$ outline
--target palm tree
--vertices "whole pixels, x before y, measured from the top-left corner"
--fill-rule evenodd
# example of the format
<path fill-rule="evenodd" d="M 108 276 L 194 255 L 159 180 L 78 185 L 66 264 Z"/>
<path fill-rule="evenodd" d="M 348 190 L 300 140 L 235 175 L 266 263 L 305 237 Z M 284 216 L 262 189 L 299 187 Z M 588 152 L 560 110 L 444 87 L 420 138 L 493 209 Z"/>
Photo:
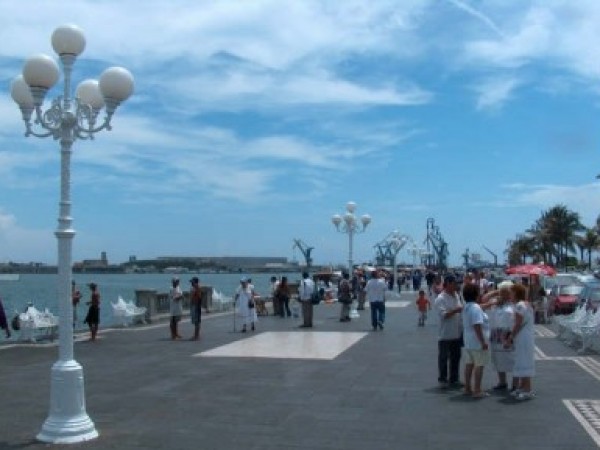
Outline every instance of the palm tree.
<path fill-rule="evenodd" d="M 583 236 L 578 236 L 578 240 L 577 244 L 581 251 L 583 261 L 583 252 L 586 251 L 588 256 L 588 268 L 591 269 L 592 261 L 592 252 L 600 247 L 600 236 L 595 228 L 586 228 Z"/>
<path fill-rule="evenodd" d="M 568 210 L 566 206 L 558 204 L 542 214 L 538 222 L 539 227 L 544 230 L 544 235 L 547 236 L 554 250 L 555 255 L 557 259 L 557 265 L 565 265 L 568 253 L 574 251 L 575 236 L 578 231 L 582 231 L 585 227 L 580 222 L 579 214 Z"/>
<path fill-rule="evenodd" d="M 524 235 L 517 235 L 516 239 L 508 242 L 509 246 L 506 251 L 509 264 L 514 265 L 523 264 L 527 262 L 527 257 L 535 258 L 536 252 L 536 244 L 535 239 L 530 236 Z"/>

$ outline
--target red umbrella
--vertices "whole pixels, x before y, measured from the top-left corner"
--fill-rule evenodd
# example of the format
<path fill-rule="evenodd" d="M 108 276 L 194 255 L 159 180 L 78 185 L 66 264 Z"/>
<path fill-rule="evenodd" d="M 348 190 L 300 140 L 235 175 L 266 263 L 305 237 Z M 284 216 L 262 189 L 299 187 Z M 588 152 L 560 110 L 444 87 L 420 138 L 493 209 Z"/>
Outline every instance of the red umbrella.
<path fill-rule="evenodd" d="M 553 267 L 543 264 L 524 264 L 522 265 L 508 267 L 505 271 L 506 274 L 517 275 L 543 275 L 552 276 L 556 275 L 556 271 Z"/>

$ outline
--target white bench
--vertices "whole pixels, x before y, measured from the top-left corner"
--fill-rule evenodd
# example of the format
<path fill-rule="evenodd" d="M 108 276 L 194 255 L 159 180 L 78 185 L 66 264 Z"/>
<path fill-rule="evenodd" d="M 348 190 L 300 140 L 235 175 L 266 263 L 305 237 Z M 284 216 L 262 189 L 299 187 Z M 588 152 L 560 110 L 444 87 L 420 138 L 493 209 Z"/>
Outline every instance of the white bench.
<path fill-rule="evenodd" d="M 53 314 L 47 309 L 43 312 L 36 309 L 33 305 L 29 305 L 25 312 L 18 314 L 19 332 L 19 336 L 20 340 L 36 342 L 40 339 L 47 339 L 54 340 L 58 333 L 59 321 L 58 317 Z"/>
<path fill-rule="evenodd" d="M 559 326 L 558 338 L 562 340 L 566 340 L 571 338 L 571 330 L 585 323 L 587 319 L 588 313 L 584 307 L 580 305 L 573 313 L 569 315 L 563 316 L 556 316 L 555 319 Z"/>
<path fill-rule="evenodd" d="M 594 343 L 594 339 L 600 330 L 600 314 L 585 310 L 585 307 L 580 307 L 570 320 L 564 318 L 560 324 L 559 336 L 570 345 L 575 346 L 581 343 L 580 353 L 583 353 L 592 348 Z"/>

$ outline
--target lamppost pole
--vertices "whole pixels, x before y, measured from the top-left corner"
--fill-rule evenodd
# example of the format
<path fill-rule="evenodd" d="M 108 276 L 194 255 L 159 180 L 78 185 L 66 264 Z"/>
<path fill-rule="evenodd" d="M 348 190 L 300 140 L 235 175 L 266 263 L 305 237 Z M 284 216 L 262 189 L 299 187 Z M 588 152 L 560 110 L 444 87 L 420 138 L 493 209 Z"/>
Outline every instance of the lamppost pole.
<path fill-rule="evenodd" d="M 364 232 L 371 221 L 371 217 L 366 214 L 360 217 L 360 226 L 354 213 L 356 209 L 356 203 L 352 202 L 348 202 L 346 206 L 346 213 L 342 216 L 338 214 L 334 214 L 331 219 L 332 222 L 338 232 L 344 233 L 348 234 L 349 240 L 348 267 L 348 273 L 351 279 L 353 275 L 353 239 L 355 234 Z M 357 315 L 356 310 L 352 314 Z"/>
<path fill-rule="evenodd" d="M 55 235 L 58 243 L 58 280 L 57 291 L 59 302 L 59 359 L 51 368 L 50 413 L 36 439 L 50 443 L 75 443 L 96 438 L 98 434 L 93 422 L 86 413 L 83 372 L 82 366 L 74 360 L 71 290 L 72 270 L 72 242 L 76 232 L 72 228 L 71 205 L 71 165 L 72 145 L 76 139 L 93 139 L 96 132 L 111 129 L 110 121 L 115 109 L 133 93 L 133 77 L 125 68 L 113 67 L 103 72 L 99 80 L 85 80 L 77 86 L 75 99 L 71 98 L 71 76 L 73 65 L 77 57 L 85 49 L 85 38 L 81 29 L 73 25 L 66 25 L 55 29 L 51 39 L 53 48 L 59 56 L 63 70 L 64 80 L 63 95 L 54 99 L 51 106 L 44 112 L 42 107 L 46 93 L 59 79 L 59 69 L 54 59 L 46 55 L 35 55 L 26 61 L 22 74 L 13 81 L 11 87 L 11 96 L 20 107 L 26 130 L 25 136 L 50 137 L 60 142 L 60 195 L 58 225 Z M 104 105 L 106 115 L 101 125 L 96 126 L 96 119 Z M 35 120 L 30 120 L 35 111 Z"/>

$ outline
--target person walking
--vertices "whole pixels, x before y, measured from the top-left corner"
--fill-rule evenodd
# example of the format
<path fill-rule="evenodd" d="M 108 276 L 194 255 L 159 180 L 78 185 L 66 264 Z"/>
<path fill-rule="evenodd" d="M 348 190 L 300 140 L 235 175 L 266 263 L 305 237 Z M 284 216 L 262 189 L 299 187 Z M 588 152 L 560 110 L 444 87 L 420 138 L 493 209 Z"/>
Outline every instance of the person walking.
<path fill-rule="evenodd" d="M 365 310 L 364 305 L 366 301 L 366 293 L 365 289 L 367 283 L 366 278 L 364 273 L 359 274 L 358 283 L 358 303 L 357 310 Z"/>
<path fill-rule="evenodd" d="M 193 277 L 190 281 L 191 285 L 190 294 L 190 316 L 191 322 L 194 327 L 194 336 L 189 340 L 199 340 L 200 330 L 201 326 L 202 310 L 202 298 L 200 286 L 200 281 L 198 277 Z"/>
<path fill-rule="evenodd" d="M 97 334 L 99 326 L 100 316 L 100 295 L 97 284 L 92 282 L 92 283 L 87 284 L 91 291 L 90 301 L 86 303 L 89 305 L 88 311 L 84 323 L 88 324 L 90 331 L 90 341 L 95 341 Z"/>
<path fill-rule="evenodd" d="M 350 314 L 350 307 L 352 303 L 352 289 L 348 273 L 343 273 L 342 278 L 339 284 L 338 289 L 338 301 L 341 305 L 340 314 L 340 322 L 347 322 L 351 321 Z"/>
<path fill-rule="evenodd" d="M 474 284 L 469 284 L 464 287 L 462 292 L 465 304 L 462 314 L 464 344 L 466 359 L 464 376 L 465 386 L 465 394 L 470 395 L 474 398 L 482 398 L 490 395 L 481 389 L 481 385 L 485 366 L 489 364 L 490 358 L 489 346 L 490 332 L 490 326 L 488 316 L 477 302 L 480 290 L 478 285 Z"/>
<path fill-rule="evenodd" d="M 172 340 L 181 339 L 178 329 L 178 325 L 181 319 L 183 312 L 183 293 L 180 287 L 180 280 L 177 278 L 172 278 L 172 286 L 169 293 L 170 307 L 170 326 L 171 338 Z"/>
<path fill-rule="evenodd" d="M 242 322 L 242 331 L 243 333 L 247 332 L 247 327 L 250 326 L 251 330 L 255 332 L 255 322 L 257 319 L 256 310 L 254 300 L 253 288 L 251 286 L 248 278 L 242 277 L 240 280 L 240 285 L 237 289 L 234 298 L 235 303 L 237 306 L 237 313 Z"/>
<path fill-rule="evenodd" d="M 425 326 L 425 322 L 427 318 L 427 311 L 431 310 L 431 304 L 429 300 L 425 294 L 425 290 L 420 290 L 417 298 L 415 304 L 416 302 L 417 308 L 419 313 L 418 326 L 422 327 Z"/>
<path fill-rule="evenodd" d="M 72 302 L 72 310 L 73 329 L 75 329 L 78 316 L 77 311 L 77 307 L 80 302 L 82 296 L 80 291 L 77 289 L 75 280 L 72 280 L 71 284 L 72 286 L 71 292 Z"/>
<path fill-rule="evenodd" d="M 286 276 L 282 276 L 281 281 L 277 285 L 273 298 L 276 299 L 279 304 L 279 313 L 280 317 L 291 317 L 291 312 L 289 304 L 290 300 L 290 289 L 287 278 Z"/>
<path fill-rule="evenodd" d="M 515 318 L 513 327 L 506 344 L 507 346 L 514 345 L 515 351 L 515 361 L 513 371 L 513 377 L 518 378 L 518 388 L 512 393 L 517 400 L 528 400 L 534 398 L 535 394 L 532 388 L 532 377 L 535 376 L 534 337 L 534 311 L 531 304 L 527 299 L 527 290 L 523 285 L 515 284 L 512 288 L 515 304 Z"/>
<path fill-rule="evenodd" d="M 299 291 L 299 300 L 302 306 L 303 324 L 299 326 L 302 328 L 313 328 L 313 310 L 312 297 L 315 290 L 315 284 L 313 280 L 309 276 L 308 272 L 303 272 L 302 276 L 303 280 L 300 282 Z"/>
<path fill-rule="evenodd" d="M 384 329 L 385 315 L 385 293 L 387 289 L 387 286 L 384 279 L 380 278 L 377 271 L 371 271 L 371 277 L 365 286 L 366 300 L 369 302 L 371 310 L 371 323 L 374 332 L 378 329 L 383 330 Z"/>
<path fill-rule="evenodd" d="M 446 275 L 443 284 L 443 291 L 439 294 L 434 303 L 435 309 L 439 318 L 438 345 L 438 381 L 442 388 L 454 387 L 460 387 L 459 374 L 462 340 L 462 326 L 461 313 L 463 308 L 462 303 L 457 293 L 457 283 L 455 275 Z"/>

